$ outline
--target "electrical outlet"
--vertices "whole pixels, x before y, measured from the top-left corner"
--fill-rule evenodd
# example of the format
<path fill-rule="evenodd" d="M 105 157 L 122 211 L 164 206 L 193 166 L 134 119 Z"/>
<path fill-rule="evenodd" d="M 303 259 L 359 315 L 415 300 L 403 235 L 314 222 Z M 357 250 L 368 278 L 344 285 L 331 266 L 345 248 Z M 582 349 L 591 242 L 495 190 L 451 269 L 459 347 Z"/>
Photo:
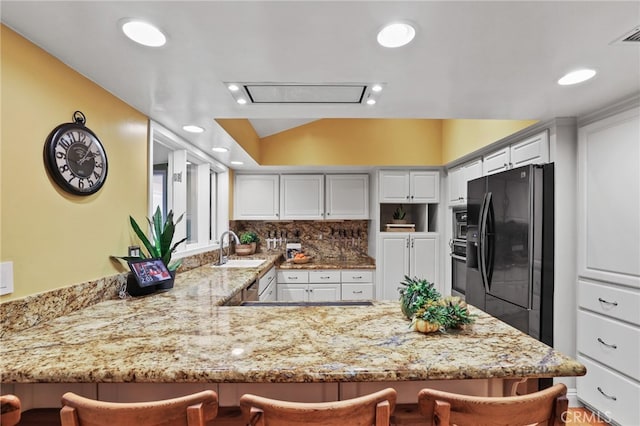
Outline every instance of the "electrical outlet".
<path fill-rule="evenodd" d="M 13 293 L 14 289 L 13 278 L 13 262 L 9 261 L 0 263 L 0 295 L 4 295 L 8 294 Z"/>

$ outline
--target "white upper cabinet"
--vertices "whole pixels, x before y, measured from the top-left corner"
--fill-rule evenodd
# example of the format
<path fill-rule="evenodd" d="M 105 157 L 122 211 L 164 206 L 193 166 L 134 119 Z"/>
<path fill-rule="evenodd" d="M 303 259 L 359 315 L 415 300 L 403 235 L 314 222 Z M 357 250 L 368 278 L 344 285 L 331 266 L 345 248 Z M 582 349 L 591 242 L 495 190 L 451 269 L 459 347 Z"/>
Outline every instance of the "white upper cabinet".
<path fill-rule="evenodd" d="M 466 204 L 467 198 L 467 182 L 482 176 L 483 170 L 482 159 L 480 158 L 450 170 L 447 178 L 448 180 L 448 188 L 449 194 L 448 199 L 450 205 Z"/>
<path fill-rule="evenodd" d="M 383 203 L 439 203 L 439 171 L 420 171 L 386 170 L 380 172 L 379 201 Z"/>
<path fill-rule="evenodd" d="M 549 162 L 549 140 L 548 131 L 546 130 L 536 135 L 484 156 L 483 161 L 483 175 L 488 175 L 500 172 L 506 170 L 530 164 L 541 164 Z"/>
<path fill-rule="evenodd" d="M 324 175 L 313 175 L 293 174 L 291 175 L 281 175 L 280 180 L 280 218 L 284 220 L 319 220 L 324 219 Z"/>
<path fill-rule="evenodd" d="M 365 174 L 337 174 L 333 175 L 326 175 L 326 219 L 369 219 L 369 192 L 368 188 L 369 176 Z"/>
<path fill-rule="evenodd" d="M 278 175 L 247 175 L 241 174 L 235 176 L 234 213 L 233 217 L 237 220 L 275 220 L 279 219 L 279 192 L 280 188 Z"/>

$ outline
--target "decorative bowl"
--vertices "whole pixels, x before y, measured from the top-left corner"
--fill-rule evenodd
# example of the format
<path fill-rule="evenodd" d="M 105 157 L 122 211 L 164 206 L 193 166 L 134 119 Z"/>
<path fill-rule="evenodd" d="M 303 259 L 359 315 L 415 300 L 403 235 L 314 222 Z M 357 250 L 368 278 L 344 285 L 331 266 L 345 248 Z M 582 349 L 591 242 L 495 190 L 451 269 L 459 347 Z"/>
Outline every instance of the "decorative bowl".
<path fill-rule="evenodd" d="M 303 264 L 307 263 L 311 260 L 311 256 L 306 256 L 302 258 L 293 258 L 292 261 L 293 263 L 298 264 Z"/>

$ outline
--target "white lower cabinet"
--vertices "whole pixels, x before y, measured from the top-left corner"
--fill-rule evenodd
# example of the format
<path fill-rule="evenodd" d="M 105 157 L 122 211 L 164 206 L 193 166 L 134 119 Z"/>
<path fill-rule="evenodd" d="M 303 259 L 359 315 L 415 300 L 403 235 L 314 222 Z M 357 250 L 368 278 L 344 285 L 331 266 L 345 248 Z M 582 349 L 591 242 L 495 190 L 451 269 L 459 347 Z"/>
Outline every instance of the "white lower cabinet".
<path fill-rule="evenodd" d="M 341 299 L 344 300 L 370 300 L 374 298 L 374 294 L 373 271 L 369 270 L 342 270 L 341 275 L 342 288 Z"/>
<path fill-rule="evenodd" d="M 368 270 L 279 270 L 277 276 L 277 297 L 279 301 L 327 301 L 350 300 L 370 300 L 374 298 L 374 270 Z"/>
<path fill-rule="evenodd" d="M 278 271 L 277 296 L 279 301 L 336 301 L 341 299 L 340 271 Z"/>
<path fill-rule="evenodd" d="M 381 233 L 378 246 L 380 255 L 379 254 L 378 274 L 379 280 L 377 298 L 384 300 L 397 300 L 399 296 L 398 288 L 406 275 L 423 279 L 436 284 L 436 288 L 442 292 L 441 286 L 438 282 L 438 234 L 430 233 L 409 233 L 392 232 L 388 233 Z"/>

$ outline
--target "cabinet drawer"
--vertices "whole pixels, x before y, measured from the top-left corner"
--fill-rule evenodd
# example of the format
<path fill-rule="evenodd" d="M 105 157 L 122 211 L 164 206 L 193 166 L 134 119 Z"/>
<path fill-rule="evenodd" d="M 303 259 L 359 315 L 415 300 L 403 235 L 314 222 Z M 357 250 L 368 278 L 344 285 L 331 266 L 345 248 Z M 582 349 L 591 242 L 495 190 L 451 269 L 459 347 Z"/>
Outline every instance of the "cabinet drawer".
<path fill-rule="evenodd" d="M 309 271 L 309 283 L 340 283 L 340 270 L 326 270 L 324 271 Z"/>
<path fill-rule="evenodd" d="M 577 378 L 577 388 L 578 398 L 585 403 L 609 418 L 604 420 L 612 420 L 621 425 L 636 425 L 640 424 L 640 387 L 638 383 L 630 380 L 584 357 L 578 356 L 578 360 L 587 367 L 587 375 Z"/>
<path fill-rule="evenodd" d="M 341 273 L 341 283 L 373 283 L 373 272 L 368 270 L 343 270 Z"/>
<path fill-rule="evenodd" d="M 640 325 L 640 310 L 637 309 L 640 304 L 640 292 L 579 280 L 578 301 L 580 307 L 614 318 Z"/>
<path fill-rule="evenodd" d="M 264 292 L 267 287 L 271 284 L 275 284 L 276 274 L 275 266 L 268 270 L 262 277 L 260 277 L 258 286 L 259 290 L 260 293 Z"/>
<path fill-rule="evenodd" d="M 281 270 L 277 272 L 277 283 L 309 283 L 309 273 L 306 271 L 283 271 Z"/>
<path fill-rule="evenodd" d="M 640 329 L 608 318 L 583 311 L 578 311 L 578 332 L 577 347 L 579 351 L 600 362 L 634 378 L 640 378 L 640 335 Z"/>
<path fill-rule="evenodd" d="M 343 300 L 373 300 L 373 284 L 366 284 L 346 283 L 342 283 L 341 298 Z"/>

